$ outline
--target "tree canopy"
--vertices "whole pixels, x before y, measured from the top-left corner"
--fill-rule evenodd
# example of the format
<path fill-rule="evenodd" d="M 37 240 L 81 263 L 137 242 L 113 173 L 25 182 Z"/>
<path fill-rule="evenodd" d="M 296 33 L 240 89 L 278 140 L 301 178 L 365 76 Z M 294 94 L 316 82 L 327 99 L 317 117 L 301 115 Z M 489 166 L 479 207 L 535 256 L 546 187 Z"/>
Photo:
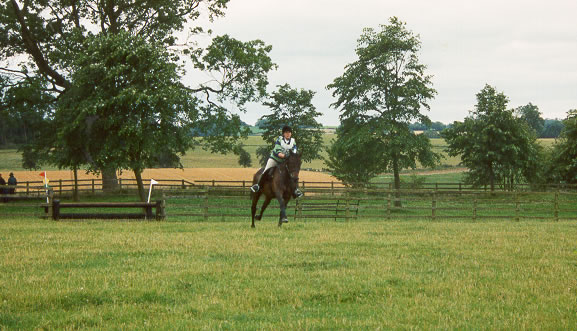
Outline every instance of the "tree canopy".
<path fill-rule="evenodd" d="M 357 60 L 347 65 L 342 76 L 338 77 L 328 87 L 337 101 L 331 105 L 341 112 L 340 116 L 342 128 L 338 133 L 338 137 L 329 152 L 330 160 L 329 164 L 335 175 L 344 180 L 354 179 L 365 183 L 378 172 L 392 170 L 395 178 L 395 187 L 400 188 L 400 171 L 404 168 L 415 167 L 418 161 L 424 166 L 434 166 L 440 157 L 432 151 L 430 142 L 427 137 L 413 134 L 410 129 L 410 123 L 416 121 L 430 126 L 430 120 L 421 110 L 429 110 L 429 102 L 436 93 L 432 86 L 431 77 L 425 73 L 426 66 L 419 62 L 418 54 L 421 44 L 419 37 L 407 29 L 406 25 L 394 16 L 387 25 L 381 25 L 379 30 L 366 28 L 359 39 L 356 50 Z M 367 154 L 360 158 L 359 152 L 367 149 Z"/>
<path fill-rule="evenodd" d="M 203 139 L 204 147 L 214 152 L 230 152 L 241 154 L 238 138 L 249 133 L 232 108 L 243 110 L 246 103 L 259 100 L 266 95 L 267 73 L 277 67 L 268 55 L 272 48 L 259 40 L 242 42 L 225 35 L 215 37 L 205 49 L 194 42 L 178 42 L 176 34 L 192 27 L 204 12 L 211 20 L 224 15 L 228 0 L 188 0 L 143 2 L 130 0 L 82 1 L 31 0 L 22 2 L 11 0 L 0 6 L 0 60 L 4 63 L 16 63 L 10 67 L 0 68 L 4 81 L 8 81 L 14 89 L 21 89 L 33 83 L 45 95 L 51 96 L 53 101 L 40 110 L 27 110 L 41 114 L 42 123 L 37 123 L 35 140 L 23 148 L 29 165 L 36 165 L 40 162 L 50 162 L 62 167 L 86 166 L 91 171 L 131 169 L 137 174 L 158 159 L 178 161 L 179 156 L 192 146 L 195 131 L 201 137 L 211 128 L 213 134 Z M 202 75 L 214 78 L 195 86 L 185 86 L 183 64 L 187 58 Z M 189 37 L 203 32 L 202 26 L 189 29 Z"/>
<path fill-rule="evenodd" d="M 549 173 L 552 180 L 563 183 L 577 184 L 577 108 L 569 111 L 565 120 L 563 121 L 564 127 L 559 138 L 553 147 L 551 165 Z"/>
<path fill-rule="evenodd" d="M 540 116 L 542 115 L 537 106 L 530 103 L 529 104 L 516 108 L 515 111 L 516 115 L 522 119 L 534 130 L 536 135 L 540 136 L 544 128 L 545 120 Z"/>
<path fill-rule="evenodd" d="M 494 87 L 487 85 L 477 94 L 477 103 L 470 115 L 462 122 L 454 122 L 453 126 L 443 131 L 442 135 L 448 143 L 448 151 L 450 156 L 461 156 L 462 163 L 470 169 L 465 178 L 467 182 L 477 186 L 489 185 L 492 192 L 498 183 L 503 183 L 511 187 L 518 181 L 531 182 L 540 164 L 540 147 L 536 142 L 536 136 L 525 120 L 514 116 L 514 111 L 507 109 L 508 98 L 502 92 L 498 92 Z"/>
<path fill-rule="evenodd" d="M 286 125 L 291 126 L 298 148 L 301 153 L 301 157 L 304 162 L 309 162 L 320 157 L 323 143 L 322 136 L 322 125 L 315 119 L 322 114 L 317 111 L 315 107 L 312 103 L 312 99 L 315 93 L 310 90 L 292 88 L 288 83 L 277 87 L 277 91 L 272 92 L 269 98 L 263 103 L 272 111 L 259 119 L 259 129 L 263 130 L 262 134 L 262 138 L 267 145 L 260 148 L 257 152 L 260 157 L 260 163 L 264 165 L 270 154 L 271 146 L 276 140 L 280 136 L 282 127 Z"/>

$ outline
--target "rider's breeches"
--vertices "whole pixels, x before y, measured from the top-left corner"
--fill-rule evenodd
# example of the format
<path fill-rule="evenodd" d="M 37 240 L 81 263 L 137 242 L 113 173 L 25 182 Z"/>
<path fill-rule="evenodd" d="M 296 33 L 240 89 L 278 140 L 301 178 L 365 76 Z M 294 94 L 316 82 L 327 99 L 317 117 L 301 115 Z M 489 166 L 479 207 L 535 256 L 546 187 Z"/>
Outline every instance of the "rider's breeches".
<path fill-rule="evenodd" d="M 273 159 L 271 158 L 269 158 L 263 171 L 260 176 L 258 181 L 256 182 L 259 183 L 261 182 L 259 181 L 263 178 L 262 177 L 266 172 L 268 170 L 271 168 L 276 167 L 279 163 Z"/>
<path fill-rule="evenodd" d="M 264 173 L 269 169 L 277 166 L 278 164 L 279 163 L 272 158 L 269 158 L 267 162 L 264 171 L 263 169 L 263 173 Z"/>

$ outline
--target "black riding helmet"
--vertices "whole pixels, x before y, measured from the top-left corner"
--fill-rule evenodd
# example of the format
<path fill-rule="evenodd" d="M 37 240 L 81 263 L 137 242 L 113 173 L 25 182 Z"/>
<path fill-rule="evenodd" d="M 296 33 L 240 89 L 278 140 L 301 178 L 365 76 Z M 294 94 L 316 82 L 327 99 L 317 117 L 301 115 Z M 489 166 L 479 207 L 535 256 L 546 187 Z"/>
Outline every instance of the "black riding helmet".
<path fill-rule="evenodd" d="M 282 133 L 284 134 L 286 132 L 291 132 L 292 134 L 292 128 L 290 126 L 286 125 L 282 128 Z"/>

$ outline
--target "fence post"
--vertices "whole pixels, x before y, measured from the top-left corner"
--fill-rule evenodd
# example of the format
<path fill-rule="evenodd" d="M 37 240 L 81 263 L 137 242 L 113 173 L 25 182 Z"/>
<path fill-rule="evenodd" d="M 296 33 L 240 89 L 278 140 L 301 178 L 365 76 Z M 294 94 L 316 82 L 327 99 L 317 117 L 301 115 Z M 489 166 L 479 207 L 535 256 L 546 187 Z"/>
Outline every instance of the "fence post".
<path fill-rule="evenodd" d="M 185 181 L 186 180 L 182 179 L 182 189 L 184 190 L 186 188 L 185 185 Z"/>
<path fill-rule="evenodd" d="M 555 221 L 559 221 L 559 207 L 558 198 L 559 192 L 558 189 L 555 193 L 554 206 L 554 213 Z"/>
<path fill-rule="evenodd" d="M 435 190 L 432 195 L 432 220 L 435 221 L 436 217 L 436 202 L 437 204 L 436 197 L 436 193 L 437 191 Z"/>
<path fill-rule="evenodd" d="M 156 205 L 156 220 L 159 221 L 164 219 L 166 215 L 165 212 L 165 201 L 164 199 L 162 200 L 157 200 Z"/>
<path fill-rule="evenodd" d="M 334 183 L 335 182 L 331 181 L 331 195 L 334 196 Z"/>
<path fill-rule="evenodd" d="M 297 220 L 297 216 L 299 204 L 299 199 L 296 199 L 295 202 L 295 207 L 294 212 L 293 221 L 296 221 Z"/>
<path fill-rule="evenodd" d="M 242 186 L 244 190 L 245 187 L 246 189 L 246 180 L 243 180 Z"/>
<path fill-rule="evenodd" d="M 477 216 L 477 211 L 478 197 L 478 193 L 474 193 L 473 208 L 473 222 L 476 222 Z"/>
<path fill-rule="evenodd" d="M 351 199 L 347 198 L 345 204 L 345 213 L 347 223 L 349 221 L 350 211 L 350 200 Z"/>
<path fill-rule="evenodd" d="M 390 189 L 389 189 L 387 197 L 387 219 L 390 220 L 391 218 L 391 193 Z"/>
<path fill-rule="evenodd" d="M 519 220 L 520 204 L 519 199 L 518 192 L 515 191 L 515 210 L 515 218 L 516 222 L 519 222 Z"/>
<path fill-rule="evenodd" d="M 62 193 L 62 179 L 59 179 L 59 194 L 61 197 Z"/>
<path fill-rule="evenodd" d="M 30 191 L 29 184 L 30 184 L 27 180 L 26 185 L 26 195 L 28 196 Z"/>
<path fill-rule="evenodd" d="M 92 179 L 92 194 L 96 193 L 95 192 L 95 181 L 96 180 Z"/>
<path fill-rule="evenodd" d="M 215 181 L 213 178 L 212 182 L 212 186 L 215 187 Z"/>
<path fill-rule="evenodd" d="M 59 219 L 60 213 L 60 200 L 58 200 L 56 199 L 52 201 L 52 219 L 56 221 L 60 220 Z"/>
<path fill-rule="evenodd" d="M 122 178 L 120 178 L 118 179 L 119 187 L 119 191 L 123 190 L 122 189 Z"/>
<path fill-rule="evenodd" d="M 209 201 L 209 188 L 207 185 L 205 194 L 204 209 L 204 220 L 207 221 L 208 221 Z"/>

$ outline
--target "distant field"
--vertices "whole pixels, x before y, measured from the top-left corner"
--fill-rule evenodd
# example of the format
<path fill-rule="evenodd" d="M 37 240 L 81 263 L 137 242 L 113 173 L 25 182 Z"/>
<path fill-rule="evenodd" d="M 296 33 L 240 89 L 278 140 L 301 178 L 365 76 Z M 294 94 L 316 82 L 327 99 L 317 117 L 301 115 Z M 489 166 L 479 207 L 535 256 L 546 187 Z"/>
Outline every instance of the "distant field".
<path fill-rule="evenodd" d="M 573 329 L 577 323 L 576 305 L 577 291 L 577 227 L 575 222 L 436 222 L 426 221 L 292 222 L 280 229 L 271 221 L 261 221 L 256 229 L 250 229 L 247 218 L 229 222 L 54 222 L 31 218 L 13 220 L 0 218 L 0 329 L 263 329 L 286 330 L 321 329 Z"/>
<path fill-rule="evenodd" d="M 238 157 L 232 154 L 227 155 L 217 154 L 213 154 L 200 148 L 188 152 L 182 159 L 183 168 L 239 168 Z M 0 150 L 0 172 L 4 172 L 24 170 L 22 167 L 20 154 L 14 149 Z M 447 145 L 443 139 L 431 139 L 434 151 L 441 153 L 444 157 L 441 163 L 446 166 L 453 167 L 458 166 L 460 159 L 459 157 L 449 157 L 445 151 Z M 251 155 L 254 169 L 259 167 L 256 151 L 259 146 L 266 145 L 260 136 L 250 136 L 244 141 L 245 147 Z M 303 167 L 318 170 L 327 168 L 323 160 L 316 160 L 312 162 L 303 164 Z M 332 139 L 336 138 L 336 134 L 324 134 L 324 141 L 325 147 L 330 145 Z M 553 145 L 554 139 L 540 139 L 539 141 L 545 146 Z M 46 170 L 57 170 L 53 167 L 42 167 Z M 327 155 L 326 150 L 322 154 L 325 158 Z"/>

